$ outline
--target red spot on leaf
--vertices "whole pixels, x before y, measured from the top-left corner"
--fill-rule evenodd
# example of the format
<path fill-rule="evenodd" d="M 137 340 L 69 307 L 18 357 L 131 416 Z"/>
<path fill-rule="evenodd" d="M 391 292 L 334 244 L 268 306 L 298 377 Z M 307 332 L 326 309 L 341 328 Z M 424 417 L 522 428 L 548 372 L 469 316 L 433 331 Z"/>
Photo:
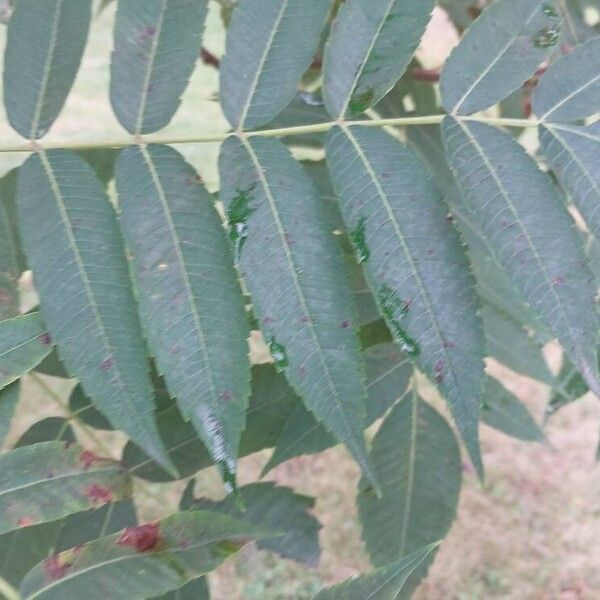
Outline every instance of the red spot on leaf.
<path fill-rule="evenodd" d="M 135 551 L 141 553 L 149 551 L 155 548 L 158 544 L 160 540 L 158 523 L 151 523 L 134 527 L 130 527 L 124 530 L 117 543 L 124 546 L 129 546 L 135 549 Z"/>
<path fill-rule="evenodd" d="M 100 461 L 107 460 L 98 456 L 92 452 L 88 450 L 84 450 L 79 454 L 79 459 L 83 464 L 85 470 L 89 469 L 93 463 Z"/>
<path fill-rule="evenodd" d="M 556 286 L 563 285 L 565 282 L 565 278 L 561 276 L 558 276 L 553 279 L 553 284 Z"/>
<path fill-rule="evenodd" d="M 21 527 L 26 527 L 30 526 L 34 524 L 34 520 L 32 518 L 28 517 L 23 517 L 19 519 L 18 520 L 18 525 Z"/>
<path fill-rule="evenodd" d="M 350 327 L 350 322 L 348 321 L 344 321 L 341 323 L 341 327 L 343 328 L 347 328 Z"/>
<path fill-rule="evenodd" d="M 56 580 L 64 577 L 67 571 L 72 565 L 72 563 L 59 555 L 53 555 L 44 561 L 44 570 L 51 580 Z"/>
<path fill-rule="evenodd" d="M 228 390 L 224 390 L 219 396 L 221 400 L 227 401 L 231 400 L 232 396 L 230 391 Z"/>
<path fill-rule="evenodd" d="M 443 345 L 444 345 L 444 348 L 450 348 L 450 349 L 455 347 L 455 345 L 454 343 L 449 341 L 445 341 Z"/>
<path fill-rule="evenodd" d="M 302 323 L 308 323 L 310 319 L 309 316 L 305 315 L 304 315 L 300 317 L 299 320 Z"/>
<path fill-rule="evenodd" d="M 95 483 L 85 488 L 84 493 L 90 500 L 94 504 L 107 504 L 113 500 L 113 496 L 112 491 L 108 488 L 99 484 Z"/>
<path fill-rule="evenodd" d="M 103 371 L 107 371 L 113 366 L 114 362 L 113 358 L 109 357 L 104 360 L 101 364 L 101 368 Z"/>
<path fill-rule="evenodd" d="M 44 345 L 50 345 L 52 341 L 51 338 L 50 333 L 46 332 L 44 333 L 38 337 L 38 340 Z"/>

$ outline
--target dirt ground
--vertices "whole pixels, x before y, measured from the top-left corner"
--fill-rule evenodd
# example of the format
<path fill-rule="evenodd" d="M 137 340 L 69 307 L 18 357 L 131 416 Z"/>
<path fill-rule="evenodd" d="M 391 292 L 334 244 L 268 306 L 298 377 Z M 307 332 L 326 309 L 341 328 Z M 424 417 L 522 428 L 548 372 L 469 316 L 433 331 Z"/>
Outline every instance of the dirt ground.
<path fill-rule="evenodd" d="M 482 433 L 487 479 L 482 489 L 465 460 L 465 478 L 457 520 L 443 544 L 429 576 L 415 597 L 419 600 L 600 600 L 600 471 L 594 460 L 600 421 L 600 403 L 590 396 L 558 413 L 546 430 L 552 446 L 533 445 L 514 441 L 484 426 Z M 215 600 L 306 600 L 324 584 L 332 584 L 369 567 L 361 545 L 354 500 L 358 471 L 344 450 L 338 447 L 315 457 L 303 457 L 289 462 L 274 470 L 269 477 L 318 498 L 315 512 L 324 526 L 321 535 L 323 553 L 320 568 L 309 570 L 250 548 L 211 575 L 210 580 Z M 110 8 L 94 24 L 81 73 L 66 108 L 47 139 L 108 138 L 124 135 L 107 107 L 108 69 L 113 14 Z M 201 65 L 195 73 L 178 115 L 169 128 L 170 133 L 189 133 L 190 123 L 197 132 L 224 130 L 225 124 L 214 98 L 217 87 L 217 73 Z M 35 382 L 28 381 L 11 436 L 13 440 L 43 415 L 62 413 Z M 148 519 L 175 509 L 183 483 L 167 486 L 139 484 L 141 514 Z M 502 378 L 539 419 L 549 390 L 506 371 Z M 421 54 L 427 67 L 436 67 L 455 40 L 439 15 Z M 212 189 L 216 188 L 216 144 L 181 147 Z M 213 5 L 205 44 L 219 55 L 223 50 L 223 37 Z M 263 452 L 242 461 L 242 482 L 255 480 L 269 454 Z M 196 490 L 207 495 L 220 495 L 220 487 L 214 472 L 206 471 L 197 478 Z M 1 155 L 0 174 L 21 161 L 21 156 Z M 0 140 L 17 141 L 0 113 Z M 46 378 L 51 387 L 60 394 L 66 394 L 72 384 Z M 121 441 L 118 436 L 103 436 L 117 451 Z M 0 32 L 0 51 L 5 42 Z"/>

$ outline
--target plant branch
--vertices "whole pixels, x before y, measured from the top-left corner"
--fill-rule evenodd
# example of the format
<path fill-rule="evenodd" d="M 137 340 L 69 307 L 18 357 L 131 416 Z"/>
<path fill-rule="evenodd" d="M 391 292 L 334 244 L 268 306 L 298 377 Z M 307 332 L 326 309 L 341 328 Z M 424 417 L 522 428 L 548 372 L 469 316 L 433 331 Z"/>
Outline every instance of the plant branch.
<path fill-rule="evenodd" d="M 325 132 L 337 125 L 369 127 L 402 126 L 409 126 L 439 124 L 444 119 L 444 114 L 422 116 L 342 121 L 331 121 L 308 125 L 243 132 L 226 132 L 192 136 L 168 136 L 163 135 L 131 136 L 98 141 L 66 142 L 54 142 L 42 144 L 38 141 L 32 141 L 19 144 L 0 144 L 0 152 L 34 152 L 42 150 L 61 149 L 79 150 L 101 148 L 117 148 L 140 144 L 179 144 L 212 143 L 222 142 L 231 135 L 236 133 L 241 136 L 266 137 L 283 137 L 314 133 Z M 537 127 L 539 122 L 532 119 L 518 119 L 472 116 L 458 116 L 457 118 L 469 121 L 476 121 L 494 125 L 510 127 Z"/>

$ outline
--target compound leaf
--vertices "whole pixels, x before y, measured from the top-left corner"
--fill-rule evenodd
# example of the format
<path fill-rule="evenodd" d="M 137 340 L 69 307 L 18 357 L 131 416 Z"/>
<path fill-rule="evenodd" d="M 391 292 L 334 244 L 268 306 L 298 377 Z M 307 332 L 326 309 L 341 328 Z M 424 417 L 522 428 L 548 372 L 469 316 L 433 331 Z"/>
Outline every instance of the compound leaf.
<path fill-rule="evenodd" d="M 363 265 L 367 281 L 381 313 L 400 348 L 413 358 L 429 377 L 436 382 L 447 401 L 475 465 L 482 472 L 478 438 L 478 414 L 483 382 L 483 359 L 485 355 L 483 330 L 478 313 L 474 282 L 465 253 L 457 233 L 447 219 L 447 209 L 424 167 L 412 151 L 397 142 L 385 132 L 355 126 L 350 128 L 335 128 L 327 138 L 326 154 L 334 186 L 340 199 L 340 208 L 353 242 L 358 260 Z"/>
<path fill-rule="evenodd" d="M 342 256 L 321 209 L 321 201 L 311 179 L 280 141 L 261 138 L 239 139 L 231 136 L 224 144 L 220 155 L 221 195 L 229 217 L 230 235 L 235 244 L 238 263 L 252 297 L 253 306 L 276 366 L 283 371 L 293 387 L 319 421 L 341 441 L 345 443 L 366 473 L 371 471 L 363 436 L 365 387 L 358 342 L 353 323 L 353 308 Z"/>
<path fill-rule="evenodd" d="M 79 0 L 75 2 L 68 0 L 19 0 L 8 26 L 4 68 L 4 98 L 8 120 L 13 128 L 21 135 L 29 139 L 37 139 L 45 135 L 62 109 L 78 70 L 87 38 L 91 16 L 92 0 Z"/>
<path fill-rule="evenodd" d="M 78 512 L 98 507 L 113 501 L 127 498 L 132 494 L 129 477 L 118 464 L 110 460 L 100 458 L 75 445 L 67 445 L 60 441 L 50 441 L 18 448 L 0 456 L 0 533 L 53 520 Z"/>
<path fill-rule="evenodd" d="M 142 324 L 159 368 L 173 397 L 177 398 L 183 417 L 191 421 L 226 478 L 235 479 L 237 451 L 241 432 L 244 428 L 250 376 L 247 342 L 249 334 L 242 296 L 225 232 L 211 199 L 194 170 L 177 151 L 167 146 L 152 145 L 125 149 L 117 158 L 116 182 L 121 212 L 120 221 L 128 248 L 132 254 Z"/>
<path fill-rule="evenodd" d="M 21 234 L 40 298 L 44 321 L 53 340 L 59 347 L 60 356 L 70 374 L 78 377 L 85 391 L 114 426 L 122 429 L 154 457 L 170 468 L 153 419 L 153 397 L 147 357 L 129 277 L 128 267 L 115 213 L 102 186 L 91 169 L 82 159 L 67 151 L 56 150 L 31 156 L 21 168 L 18 192 L 19 215 Z"/>
<path fill-rule="evenodd" d="M 326 108 L 332 116 L 339 118 L 358 115 L 380 101 L 390 90 L 402 75 L 410 62 L 429 21 L 435 2 L 431 0 L 347 0 L 340 8 L 325 50 L 323 91 Z"/>
<path fill-rule="evenodd" d="M 532 306 L 564 347 L 567 354 L 579 368 L 593 390 L 600 395 L 600 382 L 597 370 L 598 317 L 596 313 L 593 277 L 572 219 L 549 179 L 511 136 L 489 125 L 446 117 L 443 124 L 443 135 L 448 158 L 472 215 L 485 234 L 504 269 L 527 303 Z"/>
<path fill-rule="evenodd" d="M 180 98 L 186 87 L 199 55 L 201 44 L 201 38 L 209 0 L 119 0 L 115 21 L 114 36 L 114 48 L 111 60 L 110 97 L 113 109 L 119 121 L 130 133 L 143 134 L 157 131 L 167 125 L 179 107 Z"/>
<path fill-rule="evenodd" d="M 558 59 L 541 78 L 533 93 L 532 106 L 534 113 L 543 121 L 549 122 L 568 121 L 575 121 L 592 115 L 600 111 L 600 71 L 597 67 L 600 63 L 600 36 L 596 36 Z"/>
<path fill-rule="evenodd" d="M 220 74 L 222 107 L 227 119 L 234 128 L 251 129 L 267 124 L 277 116 L 294 97 L 299 80 L 310 64 L 317 50 L 320 38 L 330 6 L 329 0 L 245 0 L 235 7 L 228 29 L 225 54 L 221 63 Z"/>
<path fill-rule="evenodd" d="M 38 365 L 52 349 L 51 342 L 39 312 L 35 312 L 13 318 L 0 321 L 0 389 L 15 381 Z"/>
<path fill-rule="evenodd" d="M 443 106 L 450 112 L 456 114 L 469 114 L 488 108 L 503 99 L 529 78 L 554 49 L 560 38 L 560 15 L 552 0 L 495 0 L 469 28 L 464 37 L 447 59 L 442 72 L 440 83 Z"/>

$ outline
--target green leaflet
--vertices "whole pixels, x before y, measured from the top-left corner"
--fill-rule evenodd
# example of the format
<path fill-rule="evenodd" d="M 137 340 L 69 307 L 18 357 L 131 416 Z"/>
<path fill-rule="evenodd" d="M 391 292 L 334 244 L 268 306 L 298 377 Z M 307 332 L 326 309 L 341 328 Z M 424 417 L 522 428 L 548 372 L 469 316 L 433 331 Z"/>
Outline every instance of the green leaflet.
<path fill-rule="evenodd" d="M 42 138 L 60 113 L 77 73 L 87 38 L 91 15 L 92 0 L 19 0 L 9 23 L 8 28 L 4 67 L 4 101 L 9 122 L 21 136 L 31 139 Z"/>
<path fill-rule="evenodd" d="M 151 349 L 172 396 L 177 398 L 183 417 L 191 421 L 226 479 L 235 480 L 236 459 L 240 436 L 245 424 L 245 411 L 250 390 L 247 340 L 249 333 L 242 297 L 225 233 L 212 201 L 194 170 L 177 151 L 167 146 L 129 147 L 118 156 L 116 167 L 116 182 L 121 212 L 120 220 L 126 243 L 133 257 L 133 269 L 137 285 L 140 315 Z"/>
<path fill-rule="evenodd" d="M 434 4 L 433 0 L 347 0 L 340 8 L 325 49 L 323 91 L 326 108 L 333 117 L 338 118 L 360 114 L 375 104 L 387 94 L 404 72 L 411 60 L 429 21 Z"/>
<path fill-rule="evenodd" d="M 265 339 L 283 347 L 288 365 L 284 367 L 286 378 L 318 420 L 341 441 L 346 444 L 364 471 L 370 475 L 371 470 L 363 437 L 365 388 L 358 343 L 353 322 L 353 308 L 341 253 L 322 213 L 318 194 L 310 178 L 294 160 L 281 142 L 263 138 L 240 139 L 230 136 L 223 145 L 220 157 L 221 196 L 228 214 L 231 230 L 241 237 L 237 246 L 239 267 L 252 297 L 254 311 L 259 320 Z"/>
<path fill-rule="evenodd" d="M 154 597 L 151 600 L 210 600 L 210 593 L 206 577 L 199 577 L 201 578 L 194 579 L 179 589 L 160 596 Z"/>
<path fill-rule="evenodd" d="M 348 228 L 352 231 L 363 219 L 369 258 L 363 265 L 368 284 L 378 303 L 380 311 L 400 348 L 412 356 L 445 396 L 474 463 L 481 474 L 482 469 L 477 431 L 479 406 L 483 382 L 484 337 L 481 322 L 477 312 L 477 299 L 467 259 L 458 235 L 447 219 L 447 210 L 424 167 L 412 151 L 397 142 L 385 132 L 355 126 L 351 128 L 335 128 L 328 136 L 326 150 L 327 159 L 334 184 L 340 198 L 341 211 Z"/>
<path fill-rule="evenodd" d="M 355 578 L 349 579 L 342 583 L 322 590 L 312 600 L 396 600 L 401 597 L 401 594 L 407 591 L 407 581 L 410 576 L 437 547 L 438 542 L 425 547 L 412 554 L 385 566 Z"/>
<path fill-rule="evenodd" d="M 62 417 L 49 417 L 36 422 L 19 438 L 14 447 L 17 448 L 21 447 L 49 441 L 61 441 L 65 443 L 72 443 L 76 441 L 74 433 L 68 421 Z"/>
<path fill-rule="evenodd" d="M 493 127 L 480 123 L 461 121 L 446 117 L 443 124 L 443 135 L 448 158 L 472 215 L 486 235 L 504 269 L 525 300 L 538 314 L 563 345 L 566 353 L 579 368 L 593 390 L 600 393 L 600 382 L 597 369 L 598 318 L 596 313 L 593 277 L 572 219 L 547 176 L 541 172 L 519 144 L 507 134 Z"/>
<path fill-rule="evenodd" d="M 13 169 L 0 179 L 0 320 L 17 316 L 19 312 L 19 297 L 17 284 L 21 273 L 25 268 L 16 225 L 16 217 L 15 194 L 18 169 Z"/>
<path fill-rule="evenodd" d="M 20 447 L 0 456 L 0 533 L 57 519 L 74 513 L 99 507 L 112 501 L 128 498 L 131 494 L 131 485 L 128 475 L 113 461 L 100 458 L 76 445 L 66 445 L 59 440 Z"/>
<path fill-rule="evenodd" d="M 170 468 L 153 419 L 153 399 L 145 346 L 138 319 L 122 240 L 119 233 L 116 216 L 104 190 L 91 169 L 84 161 L 68 151 L 57 150 L 31 155 L 20 169 L 18 196 L 20 231 L 39 294 L 44 321 L 53 340 L 59 346 L 61 358 L 70 374 L 78 377 L 85 391 L 116 428 L 121 428 L 155 458 Z"/>
<path fill-rule="evenodd" d="M 0 449 L 10 429 L 11 424 L 11 420 L 15 411 L 20 395 L 20 382 L 16 381 L 0 391 Z"/>
<path fill-rule="evenodd" d="M 320 552 L 318 534 L 322 524 L 309 512 L 315 507 L 315 498 L 294 493 L 290 487 L 277 486 L 272 482 L 252 483 L 239 488 L 239 495 L 246 507 L 245 511 L 241 511 L 236 504 L 236 498 L 231 494 L 221 501 L 215 501 L 202 498 L 193 499 L 193 479 L 185 490 L 180 510 L 210 510 L 239 518 L 258 527 L 281 533 L 277 537 L 264 539 L 257 542 L 258 548 L 275 552 L 285 558 L 292 559 L 313 567 L 318 567 Z"/>
<path fill-rule="evenodd" d="M 397 400 L 405 395 L 413 369 L 407 357 L 401 353 L 395 344 L 388 343 L 371 346 L 362 352 L 366 366 L 367 378 L 367 417 L 364 426 L 369 427 L 377 419 L 381 417 Z M 298 403 L 293 411 L 287 416 L 277 440 L 273 453 L 263 470 L 263 475 L 280 464 L 294 457 L 319 452 L 336 445 L 336 440 L 311 414 L 302 404 Z"/>
<path fill-rule="evenodd" d="M 362 536 L 372 563 L 376 566 L 384 566 L 446 536 L 456 515 L 462 475 L 462 466 L 459 447 L 453 432 L 442 416 L 413 392 L 393 408 L 376 435 L 372 447 L 371 456 L 382 485 L 382 497 L 376 498 L 370 485 L 364 479 L 360 481 L 357 501 L 362 529 Z M 431 561 L 427 560 L 413 574 L 407 583 L 413 590 L 425 576 Z"/>
<path fill-rule="evenodd" d="M 18 586 L 23 578 L 31 568 L 56 552 L 60 552 L 97 538 L 136 524 L 136 516 L 133 504 L 130 500 L 107 504 L 98 509 L 77 513 L 60 520 L 19 529 L 0 536 L 0 563 L 4 566 L 2 574 L 13 586 Z"/>
<path fill-rule="evenodd" d="M 300 402 L 284 377 L 276 372 L 272 364 L 252 366 L 252 393 L 247 411 L 246 428 L 241 437 L 239 452 L 240 458 L 263 449 L 273 447 L 288 416 Z M 191 424 L 184 422 L 176 407 L 172 406 L 157 413 L 158 426 L 167 451 L 177 468 L 181 477 L 187 477 L 202 469 L 212 465 L 212 460 Z M 152 481 L 169 481 L 174 478 L 167 473 L 130 442 L 126 445 L 122 460 L 133 475 Z"/>
<path fill-rule="evenodd" d="M 596 238 L 600 240 L 600 213 L 597 209 L 600 202 L 600 162 L 598 158 L 600 154 L 600 121 L 592 125 L 585 127 L 562 125 L 549 125 L 540 127 L 540 142 L 542 151 L 550 163 L 562 185 L 568 192 L 584 219 L 589 229 Z"/>
<path fill-rule="evenodd" d="M 15 381 L 35 367 L 51 350 L 51 340 L 43 323 L 39 312 L 36 312 L 5 320 L 0 322 L 0 389 Z"/>
<path fill-rule="evenodd" d="M 82 598 L 88 596 L 92 588 L 99 596 L 113 600 L 131 600 L 135 598 L 146 598 L 171 591 L 212 570 L 250 541 L 274 534 L 225 515 L 203 511 L 174 514 L 160 521 L 128 528 L 121 532 L 95 540 L 87 544 L 55 555 L 34 567 L 25 577 L 19 590 L 24 600 L 63 600 L 67 598 Z"/>
<path fill-rule="evenodd" d="M 514 371 L 534 378 L 540 381 L 550 384 L 554 381 L 554 377 L 550 372 L 547 364 L 542 353 L 543 344 L 526 330 L 521 322 L 516 321 L 508 315 L 486 302 L 482 309 L 482 314 L 487 345 L 488 354 L 495 358 Z"/>
<path fill-rule="evenodd" d="M 520 401 L 495 379 L 488 377 L 486 383 L 485 399 L 482 407 L 481 418 L 484 423 L 512 437 L 529 442 L 546 442 L 546 437 L 527 409 Z"/>
<path fill-rule="evenodd" d="M 320 38 L 330 6 L 329 0 L 245 0 L 235 7 L 228 29 L 225 55 L 220 66 L 221 101 L 224 113 L 232 126 L 237 129 L 252 129 L 265 125 L 274 119 L 293 98 L 296 93 L 299 80 L 312 61 L 318 47 Z"/>
<path fill-rule="evenodd" d="M 600 72 L 598 68 L 600 61 L 600 36 L 596 36 L 575 49 L 569 54 L 565 54 L 549 67 L 547 71 L 541 78 L 533 93 L 532 104 L 534 113 L 543 121 L 551 122 L 564 121 L 575 121 L 592 115 L 600 111 Z"/>
<path fill-rule="evenodd" d="M 443 106 L 452 114 L 469 114 L 488 108 L 503 99 L 534 74 L 536 69 L 553 51 L 559 40 L 561 20 L 552 0 L 495 0 L 469 28 L 464 37 L 445 62 L 440 81 Z"/>
<path fill-rule="evenodd" d="M 178 109 L 181 96 L 187 85 L 200 51 L 202 33 L 209 0 L 119 0 L 114 29 L 114 48 L 111 59 L 110 96 L 112 107 L 120 123 L 132 134 L 142 134 L 154 132 L 166 126 Z"/>

